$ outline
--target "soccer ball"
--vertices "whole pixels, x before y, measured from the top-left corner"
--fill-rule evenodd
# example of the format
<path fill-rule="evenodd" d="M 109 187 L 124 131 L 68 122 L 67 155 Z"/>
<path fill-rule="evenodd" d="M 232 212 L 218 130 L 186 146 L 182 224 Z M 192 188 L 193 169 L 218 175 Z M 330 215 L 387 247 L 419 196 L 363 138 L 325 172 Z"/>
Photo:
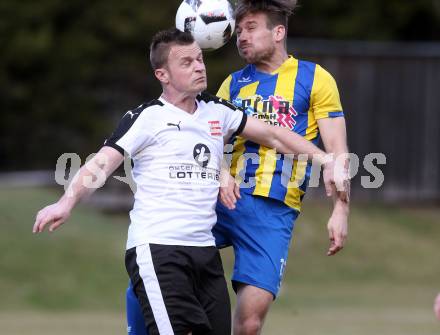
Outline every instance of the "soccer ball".
<path fill-rule="evenodd" d="M 176 28 L 182 31 L 190 32 L 194 37 L 196 41 L 203 50 L 212 50 L 220 48 L 229 41 L 233 33 L 235 25 L 235 21 L 233 17 L 233 12 L 231 4 L 226 0 L 184 0 L 179 7 L 176 14 Z"/>

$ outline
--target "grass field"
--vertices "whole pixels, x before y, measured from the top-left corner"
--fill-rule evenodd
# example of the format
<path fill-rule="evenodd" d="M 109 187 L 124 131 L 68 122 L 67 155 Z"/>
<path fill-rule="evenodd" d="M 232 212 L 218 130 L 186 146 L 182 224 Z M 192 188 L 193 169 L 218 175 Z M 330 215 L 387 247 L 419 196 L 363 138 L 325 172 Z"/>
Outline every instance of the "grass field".
<path fill-rule="evenodd" d="M 440 209 L 427 208 L 423 209 L 365 205 L 354 206 L 351 213 L 349 242 L 341 254 L 330 258 L 325 256 L 327 245 L 325 226 L 330 207 L 307 200 L 302 215 L 298 220 L 281 294 L 268 316 L 264 334 L 341 335 L 350 334 L 423 335 L 440 334 L 440 323 L 433 318 L 432 305 L 435 294 L 440 290 Z M 121 334 L 125 333 L 124 312 L 124 293 L 127 281 L 123 260 L 128 215 L 107 215 L 82 206 L 72 216 L 70 222 L 54 234 L 32 235 L 31 230 L 36 210 L 57 198 L 57 192 L 49 189 L 0 189 L 0 334 L 18 335 L 25 334 Z M 223 255 L 226 270 L 230 271 L 233 258 L 229 249 Z"/>

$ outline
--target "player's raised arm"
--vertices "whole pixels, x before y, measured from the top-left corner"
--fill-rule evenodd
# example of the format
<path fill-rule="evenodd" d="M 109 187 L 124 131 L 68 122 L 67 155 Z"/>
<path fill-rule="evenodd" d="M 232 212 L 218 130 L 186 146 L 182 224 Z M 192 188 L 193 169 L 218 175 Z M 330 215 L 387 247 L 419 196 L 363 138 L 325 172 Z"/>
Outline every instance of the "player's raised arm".
<path fill-rule="evenodd" d="M 108 146 L 104 146 L 97 154 L 84 165 L 79 170 L 68 187 L 64 195 L 55 203 L 45 207 L 38 212 L 33 229 L 33 233 L 38 233 L 43 232 L 46 226 L 49 225 L 49 232 L 55 230 L 69 218 L 71 211 L 80 200 L 89 195 L 104 184 L 106 180 L 123 161 L 124 157 L 118 150 Z"/>
<path fill-rule="evenodd" d="M 333 186 L 335 185 L 340 193 L 339 196 L 343 198 L 347 197 L 346 181 L 348 177 L 343 168 L 335 165 L 336 161 L 329 155 L 301 136 L 285 128 L 277 127 L 268 125 L 262 121 L 249 117 L 241 134 L 241 136 L 255 142 L 274 149 L 278 152 L 285 154 L 307 154 L 309 159 L 323 166 L 323 177 L 327 195 L 330 196 L 333 194 Z"/>

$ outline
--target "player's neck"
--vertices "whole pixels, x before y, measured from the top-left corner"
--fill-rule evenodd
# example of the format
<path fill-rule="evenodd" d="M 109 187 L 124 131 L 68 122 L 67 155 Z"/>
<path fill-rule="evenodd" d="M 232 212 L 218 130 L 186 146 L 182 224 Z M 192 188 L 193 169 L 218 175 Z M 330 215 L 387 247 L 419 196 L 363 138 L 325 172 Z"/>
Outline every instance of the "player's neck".
<path fill-rule="evenodd" d="M 256 63 L 255 64 L 256 68 L 259 72 L 270 73 L 274 72 L 276 70 L 288 59 L 288 55 L 285 49 L 281 49 L 283 50 L 276 50 L 269 58 L 261 60 L 260 62 Z"/>
<path fill-rule="evenodd" d="M 163 99 L 169 103 L 190 114 L 192 114 L 196 111 L 197 105 L 195 101 L 196 96 L 190 94 L 184 93 L 176 93 L 170 94 L 170 92 L 168 92 L 164 91 L 161 96 L 162 98 Z"/>

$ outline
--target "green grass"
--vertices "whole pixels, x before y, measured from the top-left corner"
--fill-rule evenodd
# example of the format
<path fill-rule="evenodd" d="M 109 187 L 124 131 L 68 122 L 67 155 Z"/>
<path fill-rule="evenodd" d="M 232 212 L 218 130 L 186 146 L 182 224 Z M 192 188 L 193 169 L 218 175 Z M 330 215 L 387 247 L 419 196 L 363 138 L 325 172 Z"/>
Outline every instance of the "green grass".
<path fill-rule="evenodd" d="M 32 227 L 38 209 L 56 200 L 59 195 L 53 191 L 42 189 L 10 189 L 0 191 L 0 219 L 2 232 L 0 236 L 0 267 L 1 271 L 0 288 L 1 293 L 0 310 L 58 310 L 63 309 L 67 310 L 88 308 L 92 309 L 121 310 L 124 304 L 124 290 L 127 280 L 124 264 L 125 237 L 129 218 L 107 216 L 86 208 L 79 208 L 73 214 L 69 222 L 52 234 L 47 233 L 36 235 L 32 235 Z"/>
<path fill-rule="evenodd" d="M 349 239 L 345 248 L 338 256 L 326 257 L 327 242 L 326 221 L 330 212 L 329 205 L 307 201 L 302 214 L 298 220 L 281 294 L 274 304 L 266 322 L 263 334 L 349 334 L 432 335 L 440 333 L 440 323 L 434 320 L 432 309 L 433 298 L 440 289 L 440 209 L 427 208 L 421 209 L 379 205 L 359 205 L 353 207 L 350 219 Z M 127 279 L 124 266 L 124 251 L 128 219 L 127 215 L 109 216 L 86 207 L 79 207 L 66 225 L 52 234 L 32 235 L 31 230 L 37 209 L 57 199 L 59 194 L 49 189 L 0 189 L 0 333 L 15 334 L 120 334 L 124 332 L 124 296 Z M 229 275 L 232 264 L 231 250 L 222 251 L 226 271 Z"/>

